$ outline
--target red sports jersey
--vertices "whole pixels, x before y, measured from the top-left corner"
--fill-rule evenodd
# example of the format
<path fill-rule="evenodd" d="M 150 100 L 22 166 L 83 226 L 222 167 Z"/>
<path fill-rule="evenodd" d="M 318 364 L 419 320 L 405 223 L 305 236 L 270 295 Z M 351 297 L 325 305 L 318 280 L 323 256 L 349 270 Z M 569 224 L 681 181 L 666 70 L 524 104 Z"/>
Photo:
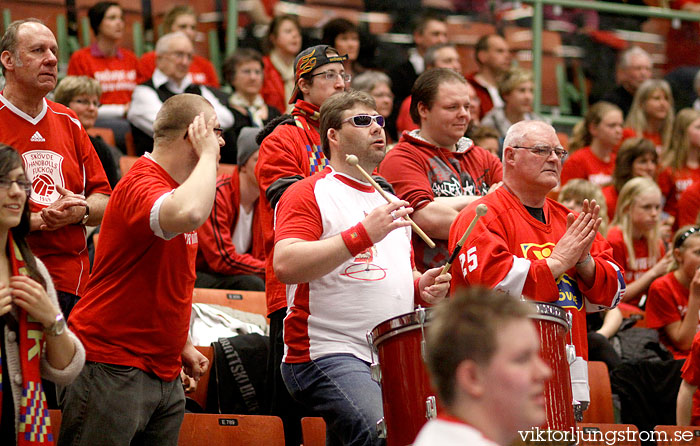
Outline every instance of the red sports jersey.
<path fill-rule="evenodd" d="M 620 301 L 625 289 L 623 273 L 613 259 L 611 247 L 601 235 L 597 235 L 590 252 L 596 264 L 595 282 L 588 288 L 579 278 L 574 267 L 555 280 L 546 261 L 556 244 L 566 231 L 566 217 L 571 211 L 558 203 L 547 198 L 543 208 L 546 224 L 532 217 L 519 200 L 506 187 L 502 187 L 476 201 L 460 212 L 450 230 L 449 247 L 452 251 L 474 217 L 476 205 L 483 203 L 488 206 L 488 213 L 477 221 L 475 228 L 465 242 L 456 262 L 452 265 L 452 294 L 464 286 L 478 284 L 505 291 L 516 296 L 525 296 L 533 300 L 554 303 L 573 314 L 572 338 L 578 355 L 587 360 L 587 343 L 586 310 L 596 310 L 615 307 Z"/>
<path fill-rule="evenodd" d="M 660 133 L 656 132 L 650 132 L 644 131 L 641 137 L 648 139 L 654 143 L 657 149 L 657 153 L 662 153 L 664 144 Z M 623 134 L 622 138 L 621 143 L 625 140 L 629 138 L 633 138 L 638 136 L 636 131 L 634 129 L 625 127 L 627 128 L 623 128 Z"/>
<path fill-rule="evenodd" d="M 628 263 L 628 251 L 624 241 L 621 229 L 617 226 L 613 226 L 608 230 L 607 239 L 613 250 L 613 258 L 624 271 L 626 284 L 632 283 L 653 267 L 658 260 L 664 255 L 665 251 L 663 243 L 660 239 L 657 241 L 659 246 L 659 258 L 655 259 L 649 258 L 647 239 L 635 239 L 633 242 L 636 264 L 634 270 Z M 641 295 L 633 300 L 626 302 L 633 305 L 638 305 L 642 296 Z"/>
<path fill-rule="evenodd" d="M 682 368 L 682 379 L 694 386 L 700 386 L 700 331 L 695 336 L 692 344 L 690 353 Z M 700 423 L 700 389 L 697 389 L 693 395 L 692 404 L 691 421 L 691 425 L 696 426 Z"/>
<path fill-rule="evenodd" d="M 326 166 L 327 162 L 320 145 L 320 137 L 318 131 L 318 120 L 308 119 L 308 115 L 318 116 L 318 107 L 306 102 L 298 100 L 292 113 L 295 117 L 294 122 L 280 125 L 262 141 L 255 170 L 255 174 L 259 184 L 261 205 L 260 210 L 261 229 L 264 235 L 266 266 L 266 294 L 268 314 L 286 307 L 286 296 L 285 285 L 277 280 L 272 267 L 274 240 L 274 212 L 267 197 L 267 189 L 273 188 L 286 178 L 299 177 L 303 178 L 320 171 Z M 303 114 L 300 110 L 307 110 Z"/>
<path fill-rule="evenodd" d="M 197 271 L 201 271 L 228 275 L 253 274 L 264 276 L 265 266 L 263 240 L 263 234 L 260 228 L 259 200 L 255 201 L 252 225 L 252 241 L 249 253 L 238 252 L 233 242 L 233 234 L 237 223 L 240 204 L 240 192 L 238 168 L 236 165 L 232 174 L 224 174 L 218 177 L 215 200 L 211 214 L 205 223 L 197 230 L 198 238 Z"/>
<path fill-rule="evenodd" d="M 608 212 L 608 221 L 611 222 L 613 221 L 616 209 L 619 194 L 614 185 L 611 184 L 602 188 L 602 192 L 605 198 L 607 206 Z"/>
<path fill-rule="evenodd" d="M 412 311 L 414 307 L 414 291 L 411 258 L 410 228 L 399 228 L 391 232 L 383 239 L 357 255 L 348 259 L 329 273 L 308 283 L 287 285 L 288 312 L 284 321 L 285 363 L 307 362 L 330 354 L 349 353 L 366 362 L 371 360 L 369 347 L 366 340 L 366 333 L 385 320 Z M 328 169 L 295 183 L 283 195 L 276 209 L 275 242 L 290 238 L 313 241 L 331 238 L 358 224 L 375 208 L 387 203 L 371 185 Z"/>
<path fill-rule="evenodd" d="M 194 54 L 189 70 L 189 74 L 191 74 L 193 84 L 203 85 L 218 88 L 220 87 L 218 76 L 215 69 L 210 61 L 201 56 Z M 156 55 L 154 51 L 144 53 L 138 61 L 138 84 L 142 83 L 151 78 L 156 67 Z"/>
<path fill-rule="evenodd" d="M 72 53 L 68 67 L 67 74 L 76 76 L 83 75 L 95 78 L 99 82 L 102 89 L 102 95 L 100 99 L 102 104 L 128 104 L 131 100 L 131 94 L 137 84 L 137 78 L 138 60 L 134 53 L 123 48 L 119 48 L 116 56 L 106 57 L 101 53 L 95 44 Z"/>
<path fill-rule="evenodd" d="M 673 272 L 671 272 L 657 279 L 650 285 L 646 307 L 646 322 L 648 328 L 658 329 L 660 341 L 673 353 L 675 359 L 684 359 L 689 355 L 689 350 L 681 350 L 675 347 L 666 333 L 664 327 L 676 321 L 682 321 L 687 312 L 689 293 L 689 289 L 679 283 Z"/>
<path fill-rule="evenodd" d="M 417 137 L 415 132 L 403 134 L 397 145 L 389 151 L 379 167 L 379 174 L 392 184 L 398 197 L 407 201 L 417 212 L 438 197 L 449 197 L 483 195 L 487 193 L 491 185 L 502 180 L 502 165 L 498 158 L 483 148 L 473 145 L 472 141 L 466 138 L 461 139 L 455 152 L 435 146 Z M 422 272 L 432 267 L 442 266 L 449 256 L 446 240 L 435 240 L 436 248 L 430 249 L 421 238 L 414 234 L 413 244 L 416 254 L 416 266 Z"/>
<path fill-rule="evenodd" d="M 590 145 L 575 151 L 566 161 L 563 166 L 561 174 L 561 186 L 565 185 L 571 179 L 578 178 L 587 180 L 601 187 L 605 186 L 612 182 L 612 174 L 614 170 L 616 157 L 615 153 L 612 153 L 609 162 L 605 162 L 596 156 L 591 150 Z"/>
<path fill-rule="evenodd" d="M 36 118 L 31 118 L 0 95 L 0 141 L 13 147 L 22 155 L 24 167 L 28 178 L 32 183 L 30 206 L 32 212 L 38 212 L 61 198 L 56 186 L 63 187 L 75 193 L 87 196 L 97 193 L 110 194 L 111 190 L 103 168 L 87 134 L 73 111 L 62 105 L 44 100 L 43 109 Z M 35 255 L 45 263 L 51 275 L 57 290 L 82 296 L 89 271 L 89 264 L 84 225 L 71 224 L 54 231 L 33 231 L 27 239 Z"/>
<path fill-rule="evenodd" d="M 146 155 L 140 158 L 120 181 L 112 194 L 103 219 L 99 246 L 96 252 L 94 268 L 84 297 L 77 303 L 70 315 L 69 324 L 86 348 L 86 360 L 136 367 L 169 382 L 178 377 L 181 366 L 181 353 L 187 341 L 195 276 L 195 260 L 197 249 L 197 231 L 184 234 L 164 233 L 159 224 L 160 205 L 178 185 L 165 170 Z"/>

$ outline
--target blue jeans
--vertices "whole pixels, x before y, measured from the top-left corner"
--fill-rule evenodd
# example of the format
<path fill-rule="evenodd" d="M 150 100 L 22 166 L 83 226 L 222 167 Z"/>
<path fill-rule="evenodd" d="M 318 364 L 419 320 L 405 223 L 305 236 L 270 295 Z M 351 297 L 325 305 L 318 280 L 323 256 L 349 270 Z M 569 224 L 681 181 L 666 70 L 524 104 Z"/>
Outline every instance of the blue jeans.
<path fill-rule="evenodd" d="M 286 387 L 294 398 L 318 413 L 324 418 L 327 426 L 327 445 L 339 444 L 357 446 L 384 445 L 384 440 L 377 437 L 376 423 L 383 417 L 381 388 L 371 377 L 369 364 L 349 354 L 337 354 L 323 357 L 309 362 L 297 364 L 282 363 L 281 371 Z"/>

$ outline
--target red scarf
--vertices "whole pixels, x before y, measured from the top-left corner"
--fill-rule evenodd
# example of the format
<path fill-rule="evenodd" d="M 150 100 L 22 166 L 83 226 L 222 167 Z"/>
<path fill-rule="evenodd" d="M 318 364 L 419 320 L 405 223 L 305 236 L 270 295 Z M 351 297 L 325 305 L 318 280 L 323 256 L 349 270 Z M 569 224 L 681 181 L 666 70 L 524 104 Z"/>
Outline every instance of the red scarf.
<path fill-rule="evenodd" d="M 309 174 L 312 175 L 322 170 L 328 165 L 328 161 L 324 154 L 321 146 L 315 143 L 308 133 L 312 132 L 318 135 L 320 120 L 319 108 L 312 104 L 298 99 L 292 112 L 296 126 L 300 129 L 302 138 L 306 140 L 306 147 L 309 164 Z"/>
<path fill-rule="evenodd" d="M 17 437 L 17 446 L 42 445 L 53 445 L 53 435 L 45 395 L 41 384 L 40 367 L 41 354 L 44 333 L 42 324 L 33 318 L 24 310 L 17 306 L 19 318 L 19 342 L 20 368 L 23 378 Z M 13 240 L 11 232 L 8 232 L 7 254 L 10 260 L 11 275 L 28 275 L 24 260 L 17 246 Z M 2 389 L 3 379 L 0 366 L 0 401 L 2 401 Z M 8 386 L 12 383 L 6 376 L 4 381 Z M 2 408 L 0 403 L 0 418 Z M 0 358 L 0 364 L 4 358 Z"/>

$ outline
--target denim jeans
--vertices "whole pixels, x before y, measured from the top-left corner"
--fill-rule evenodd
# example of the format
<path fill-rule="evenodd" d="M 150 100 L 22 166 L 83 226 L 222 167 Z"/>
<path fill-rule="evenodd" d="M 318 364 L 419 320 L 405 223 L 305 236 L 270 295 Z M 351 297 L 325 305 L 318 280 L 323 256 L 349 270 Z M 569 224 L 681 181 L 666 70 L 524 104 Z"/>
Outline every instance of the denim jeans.
<path fill-rule="evenodd" d="M 383 417 L 381 388 L 371 377 L 369 364 L 350 354 L 337 354 L 323 357 L 306 363 L 294 364 L 283 363 L 281 367 L 282 376 L 289 391 L 294 398 L 318 413 L 324 418 L 327 426 L 327 445 L 339 444 L 357 446 L 384 445 L 384 441 L 377 436 L 376 423 Z"/>

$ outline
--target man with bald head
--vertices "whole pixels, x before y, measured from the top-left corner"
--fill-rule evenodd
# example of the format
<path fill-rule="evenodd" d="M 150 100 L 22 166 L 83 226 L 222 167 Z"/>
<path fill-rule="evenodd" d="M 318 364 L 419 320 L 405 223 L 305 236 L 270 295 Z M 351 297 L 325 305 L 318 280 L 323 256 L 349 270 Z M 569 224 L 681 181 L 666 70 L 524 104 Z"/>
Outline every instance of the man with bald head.
<path fill-rule="evenodd" d="M 617 70 L 618 85 L 613 89 L 607 92 L 601 99 L 619 106 L 625 116 L 629 112 L 635 93 L 641 84 L 652 77 L 652 70 L 653 66 L 651 56 L 644 50 L 636 45 L 622 52 L 619 58 Z"/>
<path fill-rule="evenodd" d="M 585 201 L 581 213 L 577 216 L 555 201 L 547 198 L 547 194 L 559 184 L 562 162 L 568 153 L 561 147 L 553 127 L 541 121 L 520 121 L 509 128 L 504 141 L 503 158 L 503 187 L 471 204 L 459 213 L 450 230 L 448 248 L 453 249 L 474 217 L 476 205 L 486 204 L 489 212 L 479 219 L 452 267 L 453 290 L 479 284 L 515 295 L 555 304 L 569 311 L 573 317 L 571 336 L 578 356 L 587 360 L 586 311 L 616 307 L 624 293 L 625 285 L 619 266 L 612 260 L 612 248 L 597 231 L 601 221 L 599 215 L 600 207 L 594 202 Z"/>
<path fill-rule="evenodd" d="M 138 160 L 118 184 L 106 209 L 94 266 L 85 296 L 76 306 L 68 324 L 85 345 L 87 363 L 81 374 L 63 391 L 65 399 L 59 444 L 121 445 L 138 444 L 176 445 L 184 413 L 185 399 L 180 377 L 180 370 L 197 381 L 208 367 L 208 360 L 194 348 L 188 337 L 198 238 L 196 230 L 209 217 L 215 197 L 219 148 L 225 144 L 218 129 L 220 125 L 211 104 L 199 95 L 181 94 L 166 100 L 154 123 L 154 149 Z"/>
<path fill-rule="evenodd" d="M 127 118 L 131 124 L 134 138 L 134 143 L 139 154 L 151 150 L 153 143 L 153 124 L 157 114 L 164 101 L 177 94 L 188 93 L 200 95 L 212 104 L 222 128 L 227 129 L 232 128 L 234 119 L 233 115 L 227 107 L 221 103 L 214 91 L 204 86 L 194 84 L 189 70 L 194 56 L 194 47 L 188 36 L 183 31 L 177 31 L 165 35 L 158 40 L 155 50 L 156 54 L 156 68 L 151 79 L 136 87 L 132 95 L 132 99 Z"/>
<path fill-rule="evenodd" d="M 31 217 L 31 232 L 27 239 L 34 253 L 44 261 L 54 281 L 62 311 L 67 317 L 75 303 L 83 294 L 89 271 L 89 263 L 86 245 L 85 226 L 95 226 L 100 223 L 111 189 L 99 159 L 86 132 L 74 112 L 64 106 L 45 99 L 46 95 L 57 85 L 57 42 L 51 31 L 37 19 L 28 19 L 14 22 L 8 27 L 0 42 L 0 59 L 6 82 L 0 98 L 0 142 L 14 147 L 21 153 L 25 170 L 32 183 L 30 199 Z"/>

